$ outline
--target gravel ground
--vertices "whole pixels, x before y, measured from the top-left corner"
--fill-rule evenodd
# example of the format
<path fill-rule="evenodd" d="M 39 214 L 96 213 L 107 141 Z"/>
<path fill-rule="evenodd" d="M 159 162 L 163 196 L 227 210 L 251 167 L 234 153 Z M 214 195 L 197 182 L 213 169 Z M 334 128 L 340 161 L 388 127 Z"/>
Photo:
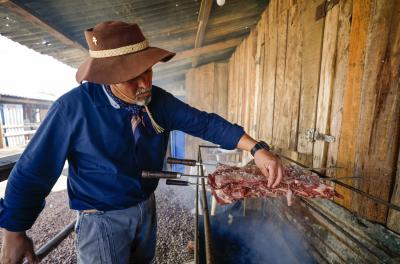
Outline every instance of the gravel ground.
<path fill-rule="evenodd" d="M 190 213 L 191 208 L 193 207 L 194 193 L 190 187 L 168 186 L 160 182 L 160 186 L 156 192 L 158 223 L 158 235 L 156 259 L 157 264 L 185 263 L 192 259 L 192 254 L 188 253 L 187 246 L 188 242 L 193 238 L 193 222 L 194 217 Z M 76 217 L 76 212 L 69 209 L 68 205 L 67 190 L 52 193 L 46 198 L 47 203 L 45 208 L 41 214 L 28 234 L 33 240 L 37 248 L 41 246 L 69 223 L 73 221 Z M 74 233 L 72 233 L 53 251 L 40 263 L 57 263 L 71 264 L 76 263 L 76 258 L 74 246 Z M 2 242 L 2 231 L 0 237 Z"/>

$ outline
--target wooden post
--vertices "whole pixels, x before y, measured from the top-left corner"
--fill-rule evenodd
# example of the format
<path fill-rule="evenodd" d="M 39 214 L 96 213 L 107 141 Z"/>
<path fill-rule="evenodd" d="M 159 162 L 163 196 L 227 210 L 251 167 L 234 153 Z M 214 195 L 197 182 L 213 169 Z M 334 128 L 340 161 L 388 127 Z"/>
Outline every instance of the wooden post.
<path fill-rule="evenodd" d="M 5 141 L 3 128 L 2 123 L 2 118 L 0 118 L 0 149 L 5 148 Z"/>

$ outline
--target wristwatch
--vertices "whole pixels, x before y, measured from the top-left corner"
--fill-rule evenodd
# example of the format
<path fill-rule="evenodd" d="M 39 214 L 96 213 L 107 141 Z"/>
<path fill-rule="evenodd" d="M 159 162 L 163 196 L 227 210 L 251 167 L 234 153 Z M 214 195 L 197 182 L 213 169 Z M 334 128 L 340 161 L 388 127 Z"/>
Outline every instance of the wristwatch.
<path fill-rule="evenodd" d="M 258 141 L 250 151 L 251 155 L 254 157 L 255 153 L 259 150 L 262 149 L 266 149 L 264 150 L 270 151 L 270 147 L 267 143 L 263 141 L 259 141 L 259 143 Z"/>

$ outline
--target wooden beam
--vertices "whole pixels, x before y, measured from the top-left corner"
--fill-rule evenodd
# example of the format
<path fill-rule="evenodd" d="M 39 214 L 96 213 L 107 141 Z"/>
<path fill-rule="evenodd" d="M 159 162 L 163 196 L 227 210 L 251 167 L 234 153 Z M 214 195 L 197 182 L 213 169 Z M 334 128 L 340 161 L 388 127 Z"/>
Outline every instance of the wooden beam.
<path fill-rule="evenodd" d="M 186 72 L 186 70 L 190 69 L 191 65 L 185 62 L 184 63 L 180 63 L 182 60 L 205 54 L 222 51 L 226 49 L 238 46 L 241 42 L 243 38 L 235 38 L 202 47 L 183 51 L 178 53 L 169 63 L 165 64 L 160 64 L 153 68 L 153 75 L 154 80 L 162 79 L 166 77 L 170 77 L 173 75 L 178 75 Z"/>
<path fill-rule="evenodd" d="M 201 47 L 203 43 L 204 39 L 205 32 L 207 25 L 212 6 L 213 2 L 213 0 L 202 0 L 199 12 L 198 21 L 198 25 L 194 48 L 198 48 Z M 198 59 L 197 58 L 193 58 L 192 63 L 192 67 L 196 67 L 198 63 Z"/>
<path fill-rule="evenodd" d="M 176 82 L 185 80 L 185 71 L 181 71 L 183 72 L 178 72 L 175 74 L 171 74 L 159 76 L 157 78 L 153 78 L 153 82 Z"/>
<path fill-rule="evenodd" d="M 5 7 L 10 11 L 22 17 L 28 21 L 32 23 L 37 25 L 46 31 L 55 38 L 68 46 L 72 46 L 81 50 L 87 53 L 87 49 L 80 44 L 69 37 L 53 26 L 41 19 L 38 14 L 24 6 L 16 3 L 12 1 L 4 0 L 0 0 L 0 4 Z"/>
<path fill-rule="evenodd" d="M 224 41 L 220 42 L 197 48 L 192 49 L 179 52 L 176 55 L 172 60 L 173 61 L 181 60 L 189 58 L 198 56 L 209 53 L 221 51 L 230 48 L 238 46 L 241 42 L 242 42 L 243 38 L 233 38 L 235 39 L 231 39 Z"/>

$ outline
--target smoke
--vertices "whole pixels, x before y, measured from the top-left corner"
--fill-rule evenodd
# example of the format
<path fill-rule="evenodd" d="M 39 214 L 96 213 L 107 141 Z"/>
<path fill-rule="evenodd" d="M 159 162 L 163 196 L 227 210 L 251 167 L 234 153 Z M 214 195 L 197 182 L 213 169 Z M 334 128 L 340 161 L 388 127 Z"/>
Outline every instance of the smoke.
<path fill-rule="evenodd" d="M 281 263 L 316 263 L 306 250 L 306 243 L 299 232 L 292 226 L 277 221 L 271 217 L 263 215 L 261 213 L 248 216 L 231 215 L 228 211 L 211 218 L 214 252 L 216 263 L 254 264 Z"/>

